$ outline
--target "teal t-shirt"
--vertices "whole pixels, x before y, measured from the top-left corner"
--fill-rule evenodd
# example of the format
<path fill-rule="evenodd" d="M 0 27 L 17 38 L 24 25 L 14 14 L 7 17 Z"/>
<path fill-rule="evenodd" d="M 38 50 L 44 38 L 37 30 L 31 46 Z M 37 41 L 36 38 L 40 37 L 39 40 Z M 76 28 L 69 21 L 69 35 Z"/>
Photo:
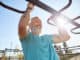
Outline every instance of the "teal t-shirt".
<path fill-rule="evenodd" d="M 52 47 L 52 42 L 53 36 L 51 35 L 44 35 L 42 36 L 34 35 L 31 33 L 29 33 L 28 36 L 27 36 L 22 39 L 21 38 L 21 43 L 23 50 L 24 56 L 24 60 L 59 60 L 59 57 L 56 52 L 53 46 Z"/>

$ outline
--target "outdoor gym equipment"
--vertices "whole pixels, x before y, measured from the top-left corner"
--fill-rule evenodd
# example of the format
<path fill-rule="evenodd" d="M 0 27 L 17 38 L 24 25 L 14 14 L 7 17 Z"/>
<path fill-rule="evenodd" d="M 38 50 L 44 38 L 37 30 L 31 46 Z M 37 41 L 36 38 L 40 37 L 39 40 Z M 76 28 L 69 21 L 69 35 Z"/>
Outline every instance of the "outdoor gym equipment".
<path fill-rule="evenodd" d="M 32 3 L 42 9 L 52 14 L 52 16 L 47 20 L 48 24 L 53 25 L 55 25 L 49 21 L 51 20 L 55 20 L 53 19 L 57 16 L 62 16 L 66 19 L 73 25 L 75 26 L 75 27 L 71 29 L 71 32 L 75 34 L 80 34 L 80 30 L 79 32 L 74 32 L 75 30 L 80 28 L 80 23 L 75 22 L 76 19 L 77 21 L 80 17 L 80 16 L 78 16 L 75 18 L 71 19 L 66 16 L 60 13 L 62 12 L 66 9 L 69 8 L 72 3 L 72 0 L 69 0 L 69 3 L 61 9 L 58 11 L 57 11 L 54 9 L 50 7 L 42 2 L 38 0 L 25 0 Z M 22 11 L 14 8 L 7 5 L 2 2 L 0 2 L 0 5 L 5 8 L 16 12 L 19 13 L 24 13 L 26 11 Z"/>

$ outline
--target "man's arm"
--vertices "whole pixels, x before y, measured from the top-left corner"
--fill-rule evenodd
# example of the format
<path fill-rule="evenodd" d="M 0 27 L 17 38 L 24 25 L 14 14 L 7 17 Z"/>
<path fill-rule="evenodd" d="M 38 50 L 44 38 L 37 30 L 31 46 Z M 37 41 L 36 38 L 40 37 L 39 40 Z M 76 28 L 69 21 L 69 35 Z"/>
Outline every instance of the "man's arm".
<path fill-rule="evenodd" d="M 70 37 L 66 30 L 63 28 L 59 28 L 59 34 L 58 35 L 54 35 L 53 39 L 54 41 L 54 43 L 60 43 L 66 41 L 70 39 Z"/>
<path fill-rule="evenodd" d="M 28 29 L 25 27 L 28 27 L 30 18 L 30 13 L 33 8 L 34 7 L 32 3 L 28 3 L 28 6 L 26 11 L 22 16 L 20 20 L 18 28 L 19 38 L 21 39 L 25 37 L 27 34 L 28 36 Z"/>

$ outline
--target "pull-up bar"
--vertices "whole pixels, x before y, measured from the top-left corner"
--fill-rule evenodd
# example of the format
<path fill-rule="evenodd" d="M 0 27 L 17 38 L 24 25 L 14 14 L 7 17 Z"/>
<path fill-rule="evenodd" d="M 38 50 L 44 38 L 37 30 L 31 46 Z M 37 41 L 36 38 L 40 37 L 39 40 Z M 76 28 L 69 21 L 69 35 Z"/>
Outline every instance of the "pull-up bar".
<path fill-rule="evenodd" d="M 0 2 L 0 5 L 5 8 L 12 11 L 19 13 L 24 13 L 26 11 L 22 11 L 14 8 L 7 5 L 2 2 Z"/>
<path fill-rule="evenodd" d="M 59 11 L 59 12 L 57 11 L 45 4 L 40 1 L 36 0 L 25 0 L 31 2 L 37 6 L 43 9 L 44 10 L 48 11 L 49 13 L 54 14 L 59 13 L 61 11 L 65 10 L 67 8 L 71 5 L 72 1 L 73 0 L 69 0 L 69 3 L 66 5 L 68 6 L 66 6 Z M 0 5 L 5 8 L 16 12 L 19 13 L 24 13 L 26 11 L 22 11 L 14 8 L 7 5 L 2 2 L 0 2 Z"/>
<path fill-rule="evenodd" d="M 57 16 L 61 15 L 66 19 L 72 24 L 76 26 L 76 27 L 71 30 L 72 33 L 76 34 L 80 34 L 80 32 L 72 32 L 75 30 L 79 28 L 80 28 L 80 24 L 74 21 L 75 20 L 79 19 L 80 17 L 80 16 L 77 17 L 73 19 L 71 19 L 66 16 L 60 13 L 63 11 L 71 5 L 72 1 L 73 0 L 69 0 L 69 3 L 59 11 L 57 11 L 54 9 L 41 2 L 38 0 L 26 0 L 34 4 L 48 12 L 52 14 L 54 16 L 52 17 L 59 15 Z"/>
<path fill-rule="evenodd" d="M 25 0 L 32 3 L 46 11 L 52 14 L 53 16 L 53 17 L 58 15 L 59 16 L 60 15 L 64 17 L 66 18 L 64 19 L 66 19 L 72 24 L 76 26 L 76 27 L 71 30 L 71 32 L 76 34 L 80 34 L 80 32 L 75 33 L 77 32 L 73 32 L 73 30 L 80 28 L 80 24 L 74 21 L 75 20 L 80 18 L 80 16 L 77 17 L 73 19 L 71 19 L 66 16 L 60 13 L 63 11 L 71 5 L 72 1 L 73 0 L 69 0 L 69 3 L 63 8 L 59 11 L 57 11 L 54 9 L 50 7 L 42 2 L 38 0 Z M 26 11 L 22 11 L 11 7 L 6 5 L 7 4 L 5 4 L 1 2 L 0 1 L 0 5 L 3 7 L 16 12 L 20 13 L 24 13 Z"/>

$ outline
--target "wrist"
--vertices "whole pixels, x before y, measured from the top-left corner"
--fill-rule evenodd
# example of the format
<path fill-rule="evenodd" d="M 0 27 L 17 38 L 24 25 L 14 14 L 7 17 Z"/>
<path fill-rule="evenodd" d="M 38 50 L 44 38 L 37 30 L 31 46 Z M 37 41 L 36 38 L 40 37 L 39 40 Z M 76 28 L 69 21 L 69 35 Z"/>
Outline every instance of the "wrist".
<path fill-rule="evenodd" d="M 30 7 L 27 8 L 28 10 L 32 10 L 32 8 Z"/>
<path fill-rule="evenodd" d="M 26 12 L 29 12 L 29 14 L 32 10 L 33 9 L 28 7 L 26 10 Z"/>
<path fill-rule="evenodd" d="M 30 11 L 33 9 L 29 7 L 28 6 L 27 10 Z"/>

